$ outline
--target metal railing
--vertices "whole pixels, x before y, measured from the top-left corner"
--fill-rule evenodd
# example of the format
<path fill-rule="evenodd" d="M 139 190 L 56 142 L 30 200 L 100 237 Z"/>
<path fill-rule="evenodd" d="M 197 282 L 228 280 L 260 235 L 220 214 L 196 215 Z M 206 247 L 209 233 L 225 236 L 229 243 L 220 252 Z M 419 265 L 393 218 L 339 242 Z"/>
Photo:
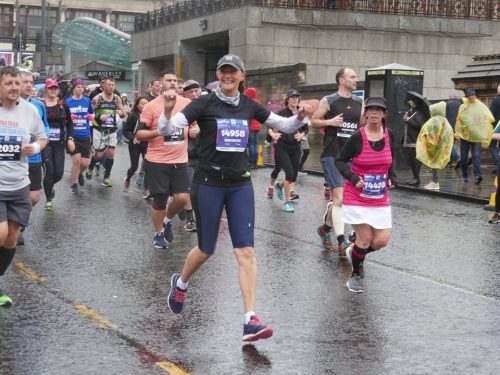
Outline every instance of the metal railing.
<path fill-rule="evenodd" d="M 255 6 L 300 9 L 323 9 L 354 12 L 376 13 L 417 16 L 500 21 L 500 0 L 189 0 L 140 15 L 135 17 L 135 32 L 156 28 L 181 21 L 198 17 L 228 9 L 249 5 Z"/>

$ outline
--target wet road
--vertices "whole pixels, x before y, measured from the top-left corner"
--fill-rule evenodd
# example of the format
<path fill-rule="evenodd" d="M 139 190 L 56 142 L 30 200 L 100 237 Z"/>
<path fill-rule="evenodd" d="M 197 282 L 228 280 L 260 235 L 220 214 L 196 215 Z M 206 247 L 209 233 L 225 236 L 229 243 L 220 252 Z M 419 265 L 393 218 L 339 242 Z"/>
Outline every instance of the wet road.
<path fill-rule="evenodd" d="M 236 263 L 231 248 L 226 222 L 222 221 L 217 253 L 191 280 L 184 312 L 176 317 L 169 311 L 166 303 L 171 273 L 180 271 L 187 252 L 196 242 L 196 234 L 184 232 L 178 218 L 174 223 L 174 241 L 167 250 L 154 249 L 148 204 L 134 188 L 128 195 L 120 190 L 128 159 L 126 145 L 120 145 L 112 176 L 114 184 L 112 189 L 102 187 L 98 181 L 89 182 L 77 196 L 69 194 L 69 174 L 56 187 L 55 210 L 51 214 L 42 210 L 44 198 L 32 213 L 32 225 L 26 232 L 26 245 L 19 248 L 12 266 L 0 282 L 0 286 L 15 300 L 11 309 L 0 308 L 0 374 L 258 374 L 496 374 L 500 372 L 500 273 L 498 266 L 500 247 L 500 227 L 488 225 L 481 205 L 398 191 L 392 193 L 394 225 L 393 238 L 388 247 L 368 257 L 366 263 L 365 294 L 348 293 L 345 283 L 350 274 L 350 265 L 336 255 L 322 253 L 315 230 L 323 215 L 322 178 L 314 176 L 300 177 L 297 188 L 301 198 L 294 214 L 282 212 L 278 199 L 268 200 L 265 195 L 269 169 L 256 171 L 254 178 L 256 197 L 256 243 L 259 274 L 257 311 L 263 321 L 274 326 L 275 337 L 246 346 L 240 340 L 243 318 Z"/>

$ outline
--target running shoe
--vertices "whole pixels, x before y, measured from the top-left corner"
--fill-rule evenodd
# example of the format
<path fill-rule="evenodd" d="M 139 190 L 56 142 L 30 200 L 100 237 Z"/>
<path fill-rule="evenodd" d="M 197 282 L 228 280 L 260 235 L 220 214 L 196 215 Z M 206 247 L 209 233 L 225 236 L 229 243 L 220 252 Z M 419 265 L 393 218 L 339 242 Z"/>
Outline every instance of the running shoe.
<path fill-rule="evenodd" d="M 358 275 L 354 273 L 346 283 L 347 288 L 348 286 L 349 291 L 356 293 L 362 293 L 364 292 L 364 288 L 361 276 Z"/>
<path fill-rule="evenodd" d="M 177 281 L 181 275 L 180 273 L 174 273 L 171 279 L 171 288 L 168 297 L 168 305 L 171 311 L 175 314 L 179 314 L 182 312 L 183 306 L 185 299 L 186 293 L 187 291 L 177 287 Z"/>
<path fill-rule="evenodd" d="M 500 222 L 500 213 L 494 213 L 492 217 L 488 220 L 488 223 L 493 224 L 499 224 Z"/>
<path fill-rule="evenodd" d="M 101 185 L 107 187 L 112 187 L 112 183 L 110 179 L 111 178 L 105 178 L 102 183 Z"/>
<path fill-rule="evenodd" d="M 327 206 L 325 212 L 323 216 L 323 224 L 326 224 L 328 213 L 330 209 L 333 204 L 334 203 L 330 201 L 330 202 L 327 203 Z"/>
<path fill-rule="evenodd" d="M 95 171 L 96 177 L 99 177 L 100 173 L 100 169 L 101 167 L 100 163 L 97 163 L 95 166 Z"/>
<path fill-rule="evenodd" d="M 94 172 L 92 169 L 88 168 L 85 172 L 85 176 L 87 180 L 91 180 L 93 175 L 93 171 Z"/>
<path fill-rule="evenodd" d="M 273 333 L 273 330 L 271 326 L 267 326 L 262 323 L 258 317 L 254 315 L 247 324 L 244 324 L 243 331 L 242 341 L 251 342 L 256 341 L 260 339 L 266 339 L 272 337 Z"/>
<path fill-rule="evenodd" d="M 165 238 L 169 243 L 173 242 L 173 235 L 172 226 L 172 222 L 170 222 L 167 224 L 163 223 L 163 229 L 164 227 L 163 233 Z"/>
<path fill-rule="evenodd" d="M 75 184 L 72 184 L 70 189 L 71 193 L 76 194 L 78 193 L 78 184 L 74 183 Z"/>
<path fill-rule="evenodd" d="M 53 211 L 53 204 L 51 200 L 47 201 L 44 207 L 45 210 L 48 211 Z"/>
<path fill-rule="evenodd" d="M 351 267 L 353 263 L 352 260 L 352 251 L 354 244 L 351 244 L 346 250 L 346 255 L 347 259 L 351 265 Z M 361 278 L 364 278 L 364 267 L 362 263 L 359 269 L 358 274 Z"/>
<path fill-rule="evenodd" d="M 290 201 L 293 203 L 298 203 L 300 199 L 299 195 L 296 192 L 292 191 L 291 190 L 290 197 Z"/>
<path fill-rule="evenodd" d="M 273 186 L 269 186 L 267 190 L 267 197 L 270 199 L 272 199 L 274 195 L 274 188 Z"/>
<path fill-rule="evenodd" d="M 0 290 L 0 306 L 8 306 L 12 305 L 12 300 L 9 296 L 5 294 Z"/>
<path fill-rule="evenodd" d="M 338 248 L 339 252 L 339 256 L 346 256 L 346 252 L 347 248 L 351 245 L 351 242 L 344 240 L 343 242 L 339 244 Z"/>
<path fill-rule="evenodd" d="M 440 186 L 438 182 L 435 182 L 431 181 L 423 187 L 425 188 L 423 189 L 430 190 L 440 190 Z"/>
<path fill-rule="evenodd" d="M 123 187 L 123 191 L 128 193 L 129 192 L 130 184 L 130 179 L 129 181 L 126 177 L 124 180 Z"/>
<path fill-rule="evenodd" d="M 477 176 L 475 179 L 475 184 L 479 185 L 483 180 L 482 176 Z"/>
<path fill-rule="evenodd" d="M 78 177 L 78 183 L 80 186 L 84 186 L 85 180 L 83 173 L 83 172 L 79 174 Z"/>
<path fill-rule="evenodd" d="M 292 206 L 291 202 L 286 202 L 282 207 L 282 209 L 283 211 L 293 213 L 295 211 L 293 205 Z"/>
<path fill-rule="evenodd" d="M 283 200 L 284 198 L 284 196 L 283 187 L 280 187 L 278 182 L 275 182 L 274 185 L 274 187 L 276 191 L 278 199 Z"/>
<path fill-rule="evenodd" d="M 144 180 L 144 172 L 140 172 L 135 182 L 137 188 L 141 188 L 143 186 Z"/>
<path fill-rule="evenodd" d="M 161 249 L 165 249 L 168 248 L 168 245 L 164 237 L 163 233 L 159 233 L 155 234 L 153 242 L 155 248 Z"/>
<path fill-rule="evenodd" d="M 149 189 L 145 189 L 144 192 L 143 196 L 142 198 L 147 200 L 148 199 L 152 198 L 151 197 L 151 195 Z"/>
<path fill-rule="evenodd" d="M 180 211 L 177 214 L 178 218 L 183 221 L 185 221 L 187 217 L 186 211 L 184 209 Z"/>
<path fill-rule="evenodd" d="M 325 231 L 321 225 L 319 228 L 318 226 L 317 232 L 321 239 L 322 243 L 323 251 L 327 252 L 330 251 L 334 251 L 334 246 L 332 242 L 331 241 L 330 233 Z"/>
<path fill-rule="evenodd" d="M 184 229 L 188 232 L 195 232 L 197 231 L 196 222 L 193 220 L 188 220 L 188 221 L 184 227 Z"/>

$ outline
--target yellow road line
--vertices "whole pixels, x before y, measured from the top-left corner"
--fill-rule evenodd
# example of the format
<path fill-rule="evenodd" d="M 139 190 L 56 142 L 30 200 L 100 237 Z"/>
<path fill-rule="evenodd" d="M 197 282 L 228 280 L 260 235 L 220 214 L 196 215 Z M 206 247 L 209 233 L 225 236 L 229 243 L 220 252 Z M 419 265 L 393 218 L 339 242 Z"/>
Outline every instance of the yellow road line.
<path fill-rule="evenodd" d="M 155 366 L 156 365 L 167 372 L 171 375 L 190 375 L 191 373 L 184 370 L 174 363 L 172 362 L 164 361 L 162 362 L 155 362 Z"/>
<path fill-rule="evenodd" d="M 37 282 L 41 282 L 45 281 L 44 277 L 43 277 L 39 275 L 35 272 L 33 271 L 23 263 L 21 262 L 19 262 L 15 264 L 16 268 L 18 269 L 26 275 L 33 280 Z"/>
<path fill-rule="evenodd" d="M 95 312 L 84 305 L 74 303 L 73 305 L 80 313 L 94 322 L 101 328 L 106 329 L 115 329 L 118 327 L 110 321 L 101 317 Z"/>

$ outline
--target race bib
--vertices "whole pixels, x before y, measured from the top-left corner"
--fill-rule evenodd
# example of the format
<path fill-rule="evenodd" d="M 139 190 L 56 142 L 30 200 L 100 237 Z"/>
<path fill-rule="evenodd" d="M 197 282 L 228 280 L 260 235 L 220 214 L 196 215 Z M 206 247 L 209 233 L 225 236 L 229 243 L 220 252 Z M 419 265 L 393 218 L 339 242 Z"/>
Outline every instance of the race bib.
<path fill-rule="evenodd" d="M 385 193 L 387 182 L 387 174 L 380 175 L 376 175 L 366 174 L 364 177 L 365 186 L 362 191 L 360 195 L 362 197 L 372 199 L 379 199 L 383 198 Z"/>
<path fill-rule="evenodd" d="M 167 145 L 171 145 L 180 144 L 184 143 L 185 138 L 184 135 L 184 129 L 179 129 L 181 130 L 178 130 L 174 133 L 170 135 L 166 136 L 164 136 L 164 144 Z"/>
<path fill-rule="evenodd" d="M 216 150 L 226 152 L 243 152 L 246 148 L 247 145 L 249 132 L 248 121 L 239 119 L 217 119 L 217 133 Z"/>
<path fill-rule="evenodd" d="M 106 114 L 107 116 L 106 120 L 101 124 L 103 125 L 101 126 L 110 128 L 115 127 L 115 116 L 112 114 Z"/>
<path fill-rule="evenodd" d="M 337 133 L 338 137 L 349 138 L 353 135 L 358 128 L 358 124 L 357 123 L 343 122 L 341 126 L 339 128 Z"/>
<path fill-rule="evenodd" d="M 21 157 L 21 153 L 22 137 L 20 136 L 6 136 L 0 135 L 0 161 L 20 161 Z"/>
<path fill-rule="evenodd" d="M 74 130 L 86 130 L 87 128 L 87 122 L 86 118 L 79 117 L 73 120 L 74 127 Z"/>
<path fill-rule="evenodd" d="M 61 139 L 61 129 L 59 128 L 50 128 L 49 140 L 52 141 L 60 141 Z"/>

